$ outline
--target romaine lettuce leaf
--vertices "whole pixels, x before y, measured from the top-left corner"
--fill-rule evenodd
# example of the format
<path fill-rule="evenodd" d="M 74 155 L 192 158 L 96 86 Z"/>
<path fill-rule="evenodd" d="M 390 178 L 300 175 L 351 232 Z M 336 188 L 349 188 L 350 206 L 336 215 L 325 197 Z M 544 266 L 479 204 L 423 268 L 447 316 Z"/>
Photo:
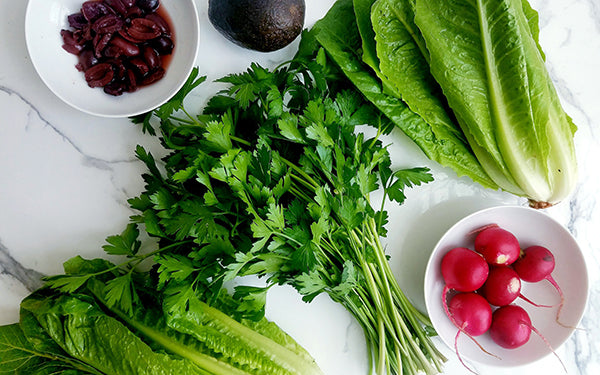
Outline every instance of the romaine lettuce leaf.
<path fill-rule="evenodd" d="M 54 351 L 41 350 L 28 340 L 23 331 L 20 324 L 10 324 L 12 325 L 0 326 L 0 373 L 5 374 L 47 375 L 60 373 L 66 375 L 95 374 L 100 374 L 99 372 L 63 355 L 62 351 L 52 352 Z"/>
<path fill-rule="evenodd" d="M 151 347 L 119 321 L 103 312 L 86 296 L 62 295 L 52 297 L 36 291 L 21 302 L 22 315 L 29 323 L 22 324 L 27 340 L 33 344 L 39 354 L 34 357 L 36 361 L 41 360 L 37 357 L 49 357 L 66 358 L 65 362 L 77 364 L 83 369 L 89 369 L 89 373 L 98 374 L 164 375 L 171 374 L 190 375 L 207 373 L 186 359 L 164 353 L 153 351 Z M 44 334 L 51 339 L 39 340 Z"/>
<path fill-rule="evenodd" d="M 450 167 L 460 176 L 467 176 L 484 186 L 492 188 L 498 187 L 489 177 L 478 162 L 467 144 L 453 132 L 435 132 L 427 121 L 412 111 L 394 90 L 389 88 L 368 65 L 363 62 L 362 50 L 363 40 L 359 32 L 352 0 L 338 0 L 323 19 L 319 20 L 310 31 L 312 35 L 349 79 L 363 94 L 370 101 L 403 131 L 410 138 L 422 149 L 426 156 L 442 165 Z M 369 35 L 365 34 L 363 38 Z"/>
<path fill-rule="evenodd" d="M 519 0 L 416 0 L 415 21 L 424 36 L 430 56 L 430 70 L 442 88 L 474 151 L 486 171 L 504 190 L 528 197 L 531 201 L 551 204 L 562 200 L 572 189 L 576 180 L 576 166 L 573 139 L 575 128 L 563 109 L 548 73 L 537 38 L 539 31 L 533 23 L 536 19 L 534 11 Z"/>

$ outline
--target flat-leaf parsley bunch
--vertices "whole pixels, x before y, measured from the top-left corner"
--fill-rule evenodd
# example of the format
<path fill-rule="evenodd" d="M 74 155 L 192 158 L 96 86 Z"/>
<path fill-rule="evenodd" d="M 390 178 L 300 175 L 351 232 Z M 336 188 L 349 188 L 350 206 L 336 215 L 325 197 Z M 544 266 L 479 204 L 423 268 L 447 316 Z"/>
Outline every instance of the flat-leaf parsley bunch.
<path fill-rule="evenodd" d="M 227 85 L 226 89 L 211 98 L 200 115 L 191 114 L 184 104 L 185 96 L 204 80 L 195 69 L 181 92 L 165 105 L 136 121 L 142 123 L 145 131 L 154 133 L 156 125 L 162 143 L 169 153 L 160 164 L 140 146 L 137 156 L 147 164 L 149 172 L 145 174 L 146 190 L 129 204 L 140 213 L 132 221 L 145 224 L 146 232 L 159 239 L 161 247 L 169 250 L 155 253 L 159 286 L 164 295 L 167 309 L 185 309 L 193 295 L 215 296 L 227 281 L 250 275 L 264 277 L 265 287 L 237 285 L 234 295 L 241 303 L 239 312 L 246 316 L 262 317 L 268 289 L 277 284 L 291 284 L 308 302 L 324 292 L 347 309 L 363 327 L 371 356 L 378 373 L 436 373 L 444 359 L 429 339 L 432 330 L 428 319 L 412 306 L 400 289 L 390 269 L 380 238 L 386 234 L 387 213 L 382 207 L 373 207 L 369 194 L 381 188 L 385 199 L 403 203 L 405 189 L 433 180 L 426 167 L 392 171 L 389 152 L 378 137 L 393 126 L 327 64 L 327 58 L 321 50 L 313 59 L 298 58 L 271 71 L 254 64 L 244 73 L 226 76 L 218 81 Z M 372 139 L 357 130 L 357 126 L 366 124 L 378 130 Z"/>

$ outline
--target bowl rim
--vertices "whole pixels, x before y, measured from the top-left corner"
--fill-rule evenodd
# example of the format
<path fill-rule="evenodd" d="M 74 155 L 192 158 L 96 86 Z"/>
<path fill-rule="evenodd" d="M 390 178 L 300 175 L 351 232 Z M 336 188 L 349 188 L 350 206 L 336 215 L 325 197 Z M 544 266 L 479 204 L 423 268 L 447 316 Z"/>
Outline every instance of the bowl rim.
<path fill-rule="evenodd" d="M 100 117 L 109 118 L 126 118 L 146 113 L 159 107 L 175 96 L 184 85 L 196 64 L 196 59 L 199 48 L 200 21 L 197 6 L 194 0 L 186 0 L 186 5 L 194 11 L 184 13 L 189 16 L 189 27 L 193 32 L 192 37 L 188 36 L 189 31 L 183 32 L 178 32 L 177 25 L 173 24 L 176 34 L 183 34 L 190 41 L 180 53 L 190 57 L 180 63 L 181 67 L 178 73 L 178 80 L 167 87 L 165 96 L 152 89 L 152 85 L 145 87 L 141 87 L 138 91 L 131 93 L 124 93 L 127 97 L 120 96 L 108 99 L 115 99 L 115 104 L 111 108 L 123 108 L 119 110 L 114 110 L 109 113 L 96 108 L 85 106 L 83 101 L 74 101 L 66 94 L 69 90 L 61 87 L 53 82 L 50 76 L 44 73 L 40 66 L 45 58 L 35 51 L 32 43 L 35 38 L 33 30 L 32 18 L 36 11 L 35 7 L 39 1 L 49 4 L 54 3 L 60 4 L 62 0 L 29 0 L 26 7 L 24 27 L 27 52 L 35 71 L 47 88 L 57 97 L 65 103 L 81 112 Z M 146 104 L 138 104 L 134 110 L 129 109 L 130 104 L 118 105 L 119 99 L 126 102 L 132 101 L 131 97 L 145 91 L 148 98 L 142 102 Z M 164 1 L 160 5 L 166 7 L 167 14 L 171 17 L 172 13 L 168 8 L 174 5 L 177 6 L 184 3 Z M 79 72 L 72 65 L 72 69 L 81 75 L 81 80 L 84 84 L 83 73 Z M 68 53 L 59 46 L 57 53 Z M 175 55 L 166 71 L 173 65 Z M 56 30 L 56 35 L 60 33 L 60 28 Z M 83 4 L 84 0 L 80 0 L 77 2 Z M 141 98 L 140 94 L 133 98 Z M 89 91 L 94 95 L 94 91 Z"/>

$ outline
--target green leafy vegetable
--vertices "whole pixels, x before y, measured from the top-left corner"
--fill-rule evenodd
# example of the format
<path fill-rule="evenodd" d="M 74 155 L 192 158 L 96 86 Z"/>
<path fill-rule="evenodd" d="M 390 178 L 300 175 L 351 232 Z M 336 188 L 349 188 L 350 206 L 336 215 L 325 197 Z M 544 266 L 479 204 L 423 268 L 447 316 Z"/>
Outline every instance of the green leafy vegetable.
<path fill-rule="evenodd" d="M 426 167 L 392 171 L 390 156 L 378 137 L 392 129 L 392 123 L 363 98 L 324 55 L 304 42 L 296 59 L 271 71 L 254 64 L 244 73 L 229 75 L 218 80 L 229 85 L 210 100 L 202 113 L 194 116 L 185 108 L 167 118 L 158 113 L 154 117 L 163 145 L 171 152 L 163 159 L 165 173 L 160 173 L 155 160 L 142 150 L 137 153 L 148 166 L 146 191 L 130 203 L 141 213 L 133 221 L 151 226 L 151 233 L 164 245 L 190 240 L 186 246 L 157 257 L 159 278 L 169 311 L 175 314 L 185 310 L 197 294 L 210 299 L 226 282 L 242 276 L 255 275 L 264 277 L 266 286 L 236 285 L 234 297 L 241 302 L 237 312 L 253 320 L 263 316 L 267 292 L 272 285 L 290 284 L 309 302 L 323 292 L 348 309 L 363 327 L 373 362 L 378 374 L 393 373 L 439 372 L 444 359 L 429 338 L 431 327 L 427 318 L 413 307 L 400 289 L 390 269 L 380 238 L 386 234 L 387 212 L 371 205 L 370 194 L 379 188 L 392 202 L 404 203 L 404 190 L 433 180 Z M 356 128 L 360 125 L 370 125 L 376 132 L 370 139 Z"/>
<path fill-rule="evenodd" d="M 465 139 L 459 132 L 452 130 L 443 122 L 429 123 L 422 117 L 411 110 L 390 80 L 380 71 L 378 59 L 363 62 L 363 57 L 359 52 L 364 44 L 375 50 L 375 40 L 367 40 L 368 34 L 361 35 L 358 31 L 352 0 L 338 0 L 323 19 L 319 20 L 310 31 L 310 38 L 303 38 L 303 43 L 310 43 L 309 39 L 314 38 L 327 52 L 331 58 L 361 93 L 421 148 L 429 158 L 454 169 L 460 176 L 465 175 L 486 187 L 497 188 L 496 182 L 492 181 L 475 157 Z M 417 97 L 429 104 L 422 104 L 430 106 L 435 102 L 434 98 L 427 98 L 423 92 Z M 370 19 L 371 13 L 357 18 L 363 22 L 365 18 Z M 413 40 L 406 40 L 405 43 L 411 44 Z M 305 50 L 301 45 L 300 55 Z M 382 52 L 372 51 L 372 55 Z M 417 68 L 417 63 L 410 63 Z M 418 47 L 410 47 L 415 51 Z M 408 75 L 407 79 L 414 78 Z"/>
<path fill-rule="evenodd" d="M 321 372 L 310 355 L 279 327 L 263 318 L 255 322 L 235 317 L 240 304 L 222 290 L 209 305 L 190 295 L 188 309 L 174 313 L 163 313 L 160 296 L 155 289 L 153 272 L 128 271 L 127 285 L 114 275 L 114 271 L 123 268 L 100 259 L 84 260 L 78 257 L 66 263 L 63 281 L 84 274 L 89 275 L 86 282 L 73 293 L 66 293 L 45 287 L 28 296 L 21 304 L 21 323 L 0 327 L 0 373 L 25 374 L 48 374 L 54 371 L 69 374 L 180 374 L 246 375 L 255 374 L 292 375 L 317 374 Z M 139 296 L 126 312 L 122 307 L 123 301 L 132 298 L 126 292 L 133 288 Z M 110 240 L 125 240 L 131 231 L 127 230 L 120 236 L 111 236 Z"/>
<path fill-rule="evenodd" d="M 492 0 L 483 2 L 422 0 L 339 0 L 325 17 L 310 32 L 362 93 L 420 146 L 429 158 L 452 168 L 460 175 L 466 175 L 486 187 L 497 188 L 528 198 L 534 207 L 543 207 L 559 202 L 570 193 L 576 181 L 576 163 L 573 142 L 575 127 L 562 108 L 552 82 L 544 65 L 544 55 L 539 42 L 538 16 L 527 1 L 509 0 Z"/>
<path fill-rule="evenodd" d="M 37 334 L 40 329 L 59 347 L 62 353 L 50 352 L 45 354 L 63 356 L 76 363 L 83 363 L 97 374 L 163 374 L 167 372 L 186 374 L 201 374 L 198 368 L 185 360 L 174 358 L 166 354 L 155 352 L 136 335 L 116 319 L 104 313 L 87 298 L 67 295 L 50 298 L 42 294 L 33 294 L 22 301 L 23 317 L 33 320 L 39 325 L 32 334 Z M 34 346 L 37 341 L 29 340 Z M 27 338 L 28 332 L 24 331 Z"/>
<path fill-rule="evenodd" d="M 26 322 L 19 324 L 13 324 L 0 327 L 0 373 L 21 374 L 48 374 L 59 373 L 68 375 L 89 374 L 101 374 L 99 372 L 81 362 L 66 355 L 59 349 L 50 350 L 43 348 L 44 342 L 50 338 L 37 334 L 35 338 L 37 342 L 36 346 L 29 341 L 21 327 Z"/>
<path fill-rule="evenodd" d="M 444 90 L 450 104 L 460 121 L 475 153 L 487 172 L 503 189 L 527 197 L 535 202 L 552 204 L 560 201 L 570 193 L 576 180 L 576 166 L 573 139 L 575 127 L 563 110 L 544 63 L 544 59 L 521 1 L 507 0 L 489 1 L 477 4 L 466 1 L 453 2 L 417 0 L 415 18 L 431 53 L 431 71 Z"/>

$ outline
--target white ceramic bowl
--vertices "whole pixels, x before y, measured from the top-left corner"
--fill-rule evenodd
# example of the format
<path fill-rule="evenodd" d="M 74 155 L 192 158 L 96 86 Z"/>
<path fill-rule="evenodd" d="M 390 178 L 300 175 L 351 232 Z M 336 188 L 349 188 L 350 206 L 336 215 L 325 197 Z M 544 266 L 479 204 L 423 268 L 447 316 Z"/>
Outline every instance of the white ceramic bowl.
<path fill-rule="evenodd" d="M 556 266 L 552 275 L 564 292 L 565 304 L 561 313 L 561 322 L 572 327 L 577 326 L 584 312 L 588 296 L 588 276 L 585 261 L 578 245 L 572 235 L 561 225 L 545 213 L 528 207 L 512 206 L 502 206 L 482 210 L 465 217 L 450 228 L 438 242 L 430 258 L 426 269 L 424 286 L 426 307 L 434 327 L 444 342 L 454 350 L 454 341 L 457 329 L 445 314 L 442 303 L 442 294 L 444 283 L 440 268 L 441 261 L 446 252 L 455 247 L 466 247 L 472 249 L 475 235 L 469 233 L 485 225 L 494 223 L 511 232 L 517 237 L 522 248 L 534 245 L 546 246 L 555 256 Z M 459 336 L 458 345 L 461 358 L 493 366 L 517 366 L 533 362 L 553 352 L 534 332 L 526 344 L 516 349 L 504 349 L 494 343 L 487 333 L 477 337 L 477 341 L 487 350 L 500 358 L 496 358 L 485 353 L 480 349 L 465 335 Z M 519 298 L 513 303 L 524 308 L 529 314 L 533 325 L 541 332 L 555 350 L 573 333 L 573 328 L 565 328 L 555 322 L 557 307 L 551 308 L 535 307 Z M 552 305 L 560 301 L 558 293 L 547 280 L 536 283 L 522 282 L 522 294 L 538 304 Z M 557 366 L 561 366 L 557 359 Z"/>
<path fill-rule="evenodd" d="M 126 93 L 116 97 L 107 94 L 100 88 L 90 88 L 85 81 L 84 75 L 75 68 L 77 57 L 65 51 L 62 47 L 63 42 L 59 31 L 69 28 L 67 16 L 80 11 L 83 0 L 30 0 L 27 6 L 25 24 L 26 42 L 31 59 L 36 70 L 49 89 L 65 102 L 80 110 L 94 115 L 106 117 L 127 117 L 147 112 L 159 106 L 168 100 L 182 87 L 194 66 L 199 42 L 199 22 L 194 0 L 162 0 L 161 5 L 170 16 L 175 35 L 175 46 L 172 59 L 163 78 L 156 83 L 143 87 L 132 93 Z"/>

